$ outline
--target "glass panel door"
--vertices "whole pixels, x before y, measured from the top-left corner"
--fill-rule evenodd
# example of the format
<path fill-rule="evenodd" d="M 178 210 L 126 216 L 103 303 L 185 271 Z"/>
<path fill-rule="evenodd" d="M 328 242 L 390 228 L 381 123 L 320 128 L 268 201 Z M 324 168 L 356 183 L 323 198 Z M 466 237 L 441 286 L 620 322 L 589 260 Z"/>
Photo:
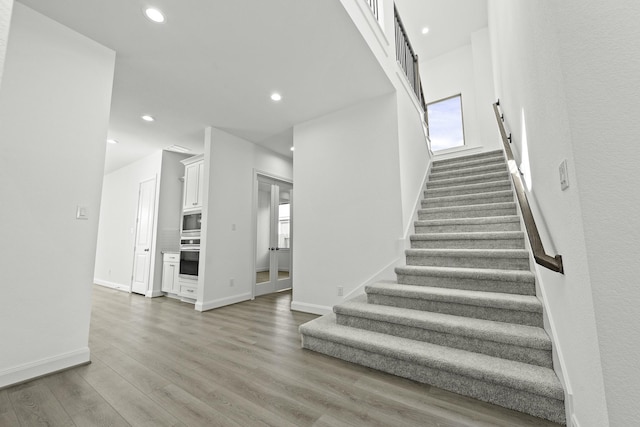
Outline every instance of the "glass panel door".
<path fill-rule="evenodd" d="M 292 220 L 292 185 L 284 182 L 265 177 L 258 176 L 258 188 L 256 204 L 256 280 L 255 292 L 256 296 L 291 288 Z"/>

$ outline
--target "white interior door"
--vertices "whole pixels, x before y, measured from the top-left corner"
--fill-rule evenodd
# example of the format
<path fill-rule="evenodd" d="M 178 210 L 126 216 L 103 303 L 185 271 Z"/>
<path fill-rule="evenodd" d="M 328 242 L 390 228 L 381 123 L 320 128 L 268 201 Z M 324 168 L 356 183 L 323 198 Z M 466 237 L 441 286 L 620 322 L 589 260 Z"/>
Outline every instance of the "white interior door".
<path fill-rule="evenodd" d="M 254 295 L 258 296 L 290 288 L 292 287 L 291 259 L 292 255 L 292 185 L 289 183 L 258 175 L 258 192 L 256 206 L 256 265 Z"/>
<path fill-rule="evenodd" d="M 136 227 L 133 268 L 131 291 L 137 293 L 145 295 L 148 291 L 151 259 L 152 254 L 153 228 L 155 208 L 156 178 L 141 182 L 139 188 L 139 194 Z"/>

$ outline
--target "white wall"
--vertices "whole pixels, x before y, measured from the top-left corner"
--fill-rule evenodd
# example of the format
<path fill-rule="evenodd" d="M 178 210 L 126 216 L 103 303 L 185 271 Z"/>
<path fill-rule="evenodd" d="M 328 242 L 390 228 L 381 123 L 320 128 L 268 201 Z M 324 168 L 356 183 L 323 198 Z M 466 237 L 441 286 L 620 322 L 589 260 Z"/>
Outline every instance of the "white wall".
<path fill-rule="evenodd" d="M 200 274 L 198 280 L 198 296 L 195 309 L 202 311 L 245 300 L 251 299 L 255 257 L 254 247 L 255 235 L 252 213 L 253 201 L 254 169 L 288 179 L 293 177 L 291 159 L 279 155 L 252 143 L 215 128 L 208 128 L 205 133 L 205 176 L 203 222 L 203 242 L 201 246 Z M 230 279 L 234 279 L 234 286 L 230 286 Z"/>
<path fill-rule="evenodd" d="M 491 37 L 493 42 L 496 91 L 501 100 L 517 153 L 523 164 L 536 208 L 536 218 L 544 218 L 543 240 L 549 251 L 563 254 L 565 276 L 537 268 L 549 315 L 564 362 L 565 372 L 573 392 L 573 415 L 581 426 L 636 425 L 640 417 L 640 365 L 636 362 L 640 345 L 639 314 L 640 289 L 638 285 L 640 250 L 637 244 L 640 234 L 637 222 L 640 200 L 637 196 L 640 177 L 637 167 L 640 151 L 636 140 L 640 127 L 636 118 L 640 112 L 637 95 L 640 57 L 632 41 L 639 37 L 640 4 L 627 0 L 611 4 L 592 1 L 536 2 L 505 0 L 491 0 L 489 4 Z M 570 188 L 562 192 L 558 181 L 558 166 L 563 159 L 568 160 Z"/>
<path fill-rule="evenodd" d="M 157 177 L 156 188 L 156 215 L 158 211 L 158 184 L 162 162 L 162 150 L 153 154 L 108 174 L 104 176 L 100 214 L 100 220 L 96 253 L 95 274 L 95 282 L 102 285 L 128 290 L 131 283 L 139 189 L 139 183 Z"/>
<path fill-rule="evenodd" d="M 0 85 L 1 87 L 6 52 L 7 42 L 9 33 L 13 4 L 13 0 L 0 0 Z"/>
<path fill-rule="evenodd" d="M 424 133 L 421 114 L 416 108 L 415 104 L 407 92 L 401 89 L 396 96 L 397 108 L 397 141 L 399 160 L 399 171 L 401 187 L 402 211 L 402 228 L 403 232 L 397 237 L 405 239 L 414 231 L 413 225 L 422 196 L 427 174 L 431 161 L 431 157 Z"/>
<path fill-rule="evenodd" d="M 0 365 L 0 387 L 89 361 L 88 344 L 92 284 L 100 198 L 115 56 L 114 52 L 17 3 L 14 7 L 0 98 L 0 140 L 3 146 L 0 161 L 0 193 L 3 197 L 0 212 L 0 279 L 3 294 L 0 300 L 0 335 L 2 342 Z M 75 220 L 77 205 L 87 206 L 89 219 Z"/>
<path fill-rule="evenodd" d="M 340 0 L 393 86 L 395 93 L 365 102 L 294 127 L 295 216 L 294 231 L 296 248 L 293 255 L 294 286 L 292 308 L 320 314 L 331 311 L 331 306 L 344 298 L 337 296 L 337 286 L 343 287 L 345 297 L 362 292 L 366 284 L 381 279 L 395 279 L 394 267 L 404 262 L 403 252 L 431 159 L 423 131 L 420 105 L 395 57 L 393 0 L 380 0 L 382 23 L 377 22 L 366 3 L 359 0 Z M 344 219 L 334 213 L 343 211 Z"/>
<path fill-rule="evenodd" d="M 294 142 L 296 150 L 294 154 L 294 237 L 293 270 L 295 279 L 292 305 L 294 309 L 321 313 L 329 311 L 331 306 L 343 299 L 337 296 L 337 286 L 343 286 L 345 296 L 397 258 L 397 242 L 402 233 L 402 210 L 398 150 L 397 104 L 395 95 L 387 95 L 294 127 Z"/>
<path fill-rule="evenodd" d="M 162 251 L 179 251 L 179 234 L 183 183 L 178 179 L 184 175 L 184 166 L 179 162 L 190 155 L 159 150 L 153 154 L 124 167 L 105 175 L 103 184 L 94 279 L 95 283 L 128 291 L 131 283 L 139 190 L 139 183 L 156 177 L 156 185 L 154 221 L 154 241 L 147 296 L 161 296 L 162 264 Z"/>
<path fill-rule="evenodd" d="M 488 27 L 471 33 L 471 44 L 473 59 L 474 84 L 476 103 L 476 114 L 479 138 L 485 150 L 501 149 L 502 147 L 499 130 L 496 121 L 492 105 L 496 102 L 494 83 L 494 73 L 492 61 L 491 41 Z"/>
<path fill-rule="evenodd" d="M 640 147 L 636 141 L 640 132 L 639 84 L 640 80 L 640 55 L 636 44 L 630 41 L 640 39 L 640 3 L 629 0 L 621 0 L 612 4 L 593 1 L 566 0 L 562 2 L 550 2 L 550 18 L 557 29 L 573 148 L 574 166 L 581 206 L 588 262 L 610 426 L 637 425 L 640 421 L 640 365 L 638 358 L 640 347 L 640 309 L 640 288 L 637 283 L 640 276 L 640 228 L 639 224 L 640 200 L 637 193 L 640 186 Z"/>
<path fill-rule="evenodd" d="M 488 150 L 499 149 L 501 145 L 492 108 L 494 101 L 493 75 L 491 59 L 491 48 L 488 29 L 483 29 L 471 34 L 471 44 L 459 48 L 433 59 L 421 62 L 420 69 L 425 95 L 429 103 L 460 94 L 462 95 L 465 144 L 467 149 Z M 447 153 L 443 149 L 440 154 Z"/>

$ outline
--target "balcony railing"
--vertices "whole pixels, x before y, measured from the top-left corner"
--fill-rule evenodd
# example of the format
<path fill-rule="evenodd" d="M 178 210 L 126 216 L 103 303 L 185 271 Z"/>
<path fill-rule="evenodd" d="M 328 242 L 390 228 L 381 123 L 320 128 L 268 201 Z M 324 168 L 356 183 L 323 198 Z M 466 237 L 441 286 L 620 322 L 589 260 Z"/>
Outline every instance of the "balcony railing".
<path fill-rule="evenodd" d="M 378 4 L 378 0 L 365 0 L 368 4 L 374 15 L 377 21 L 378 20 L 379 22 L 380 16 L 380 12 Z"/>
<path fill-rule="evenodd" d="M 414 93 L 417 97 L 424 111 L 426 111 L 426 105 L 420 77 L 418 56 L 415 52 L 410 41 L 397 9 L 394 4 L 395 35 L 396 51 L 396 58 L 404 72 Z"/>

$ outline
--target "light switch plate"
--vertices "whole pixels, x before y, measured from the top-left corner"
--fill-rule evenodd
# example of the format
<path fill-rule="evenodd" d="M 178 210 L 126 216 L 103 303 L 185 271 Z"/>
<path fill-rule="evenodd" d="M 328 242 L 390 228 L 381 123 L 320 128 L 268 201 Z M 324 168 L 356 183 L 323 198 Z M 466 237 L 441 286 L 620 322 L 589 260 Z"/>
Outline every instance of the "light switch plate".
<path fill-rule="evenodd" d="M 559 171 L 561 190 L 563 191 L 569 188 L 569 183 L 568 172 L 567 163 L 566 159 L 564 160 L 563 160 L 559 167 Z"/>
<path fill-rule="evenodd" d="M 89 207 L 77 205 L 76 215 L 76 219 L 83 220 L 87 220 L 88 218 L 88 208 Z"/>

